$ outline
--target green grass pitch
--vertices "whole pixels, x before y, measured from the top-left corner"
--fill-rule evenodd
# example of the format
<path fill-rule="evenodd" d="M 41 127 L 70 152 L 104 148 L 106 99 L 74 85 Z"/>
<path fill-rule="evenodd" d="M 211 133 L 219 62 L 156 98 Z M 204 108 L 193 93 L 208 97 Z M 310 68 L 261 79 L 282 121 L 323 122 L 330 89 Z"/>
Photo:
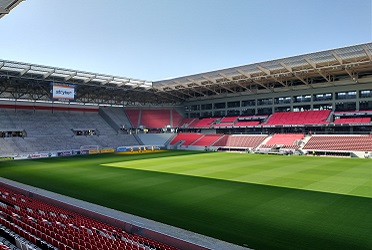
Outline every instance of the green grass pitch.
<path fill-rule="evenodd" d="M 256 249 L 372 249 L 372 161 L 368 159 L 350 159 L 317 157 L 275 156 L 244 154 L 178 151 L 148 154 L 119 155 L 114 154 L 19 161 L 0 162 L 0 176 L 45 189 L 179 227 L 240 245 Z"/>

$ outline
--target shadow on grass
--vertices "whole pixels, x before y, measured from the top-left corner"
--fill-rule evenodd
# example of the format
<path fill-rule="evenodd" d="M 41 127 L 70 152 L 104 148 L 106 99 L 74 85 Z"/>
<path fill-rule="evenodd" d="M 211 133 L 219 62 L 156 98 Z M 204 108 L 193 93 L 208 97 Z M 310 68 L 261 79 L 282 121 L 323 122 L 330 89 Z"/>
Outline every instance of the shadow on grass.
<path fill-rule="evenodd" d="M 369 233 L 372 229 L 372 214 L 369 210 L 372 206 L 372 199 L 288 188 L 246 183 L 191 176 L 131 169 L 101 168 L 88 168 L 84 174 L 58 173 L 49 173 L 34 171 L 30 168 L 22 174 L 9 172 L 3 177 L 55 192 L 168 224 L 237 244 L 257 249 L 370 249 L 372 245 Z M 108 155 L 103 155 L 98 158 L 111 157 Z M 155 155 L 143 155 L 144 156 L 164 157 Z"/>

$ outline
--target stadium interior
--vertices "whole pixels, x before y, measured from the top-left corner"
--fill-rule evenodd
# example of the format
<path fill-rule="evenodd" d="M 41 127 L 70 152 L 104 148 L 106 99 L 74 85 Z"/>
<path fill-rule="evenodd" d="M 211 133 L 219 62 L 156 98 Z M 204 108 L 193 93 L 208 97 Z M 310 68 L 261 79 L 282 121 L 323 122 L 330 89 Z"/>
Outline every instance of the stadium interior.
<path fill-rule="evenodd" d="M 372 43 L 358 45 L 313 53 L 155 82 L 12 61 L 0 60 L 0 160 L 12 160 L 129 151 L 167 149 L 294 155 L 309 155 L 372 158 Z M 21 191 L 0 187 L 0 214 L 2 243 L 0 249 L 83 249 L 173 249 L 182 248 L 183 244 L 172 241 L 173 246 L 136 234 L 131 234 L 113 226 L 29 197 Z M 57 215 L 63 225 L 53 226 Z M 195 250 L 204 248 L 195 244 Z M 69 224 L 77 226 L 66 229 Z"/>

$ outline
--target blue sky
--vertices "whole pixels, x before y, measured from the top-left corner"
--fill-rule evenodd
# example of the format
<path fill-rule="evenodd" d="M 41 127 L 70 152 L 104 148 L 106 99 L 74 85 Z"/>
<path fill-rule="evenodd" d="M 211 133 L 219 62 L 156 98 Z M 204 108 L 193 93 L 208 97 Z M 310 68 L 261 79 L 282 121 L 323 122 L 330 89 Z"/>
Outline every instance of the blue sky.
<path fill-rule="evenodd" d="M 27 0 L 18 5 L 11 13 L 0 20 L 0 59 L 38 64 L 153 81 L 188 75 L 280 58 L 363 43 L 372 41 L 372 7 L 371 0 L 309 0 L 305 1 L 293 0 L 189 0 L 185 1 L 169 0 L 107 0 L 103 1 L 81 0 Z"/>

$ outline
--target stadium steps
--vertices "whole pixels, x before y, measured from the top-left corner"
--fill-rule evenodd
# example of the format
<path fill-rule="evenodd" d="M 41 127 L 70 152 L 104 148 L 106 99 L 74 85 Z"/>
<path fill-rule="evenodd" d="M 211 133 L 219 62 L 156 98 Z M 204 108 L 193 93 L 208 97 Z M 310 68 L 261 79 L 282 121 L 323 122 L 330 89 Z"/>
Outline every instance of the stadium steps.
<path fill-rule="evenodd" d="M 144 144 L 137 134 L 132 134 L 135 139 L 138 143 L 138 145 L 144 145 Z"/>
<path fill-rule="evenodd" d="M 256 148 L 260 148 L 262 145 L 266 145 L 266 143 L 270 140 L 272 140 L 270 139 L 274 136 L 272 135 L 268 135 L 263 141 L 263 142 L 259 144 Z"/>
<path fill-rule="evenodd" d="M 170 123 L 169 123 L 171 127 L 175 127 L 173 124 L 173 113 L 171 109 L 170 111 Z"/>
<path fill-rule="evenodd" d="M 225 135 L 223 135 L 210 145 L 211 146 L 213 146 L 217 144 L 221 141 L 225 139 L 225 138 L 229 136 L 227 135 L 223 134 Z"/>
<path fill-rule="evenodd" d="M 142 114 L 142 110 L 139 110 L 138 119 L 137 124 L 141 125 Z"/>
<path fill-rule="evenodd" d="M 166 146 L 169 146 L 171 142 L 172 140 L 173 142 L 173 139 L 178 135 L 176 134 L 172 134 L 172 135 L 165 143 Z"/>
<path fill-rule="evenodd" d="M 164 146 L 169 139 L 173 136 L 173 134 L 167 133 L 162 133 L 160 134 L 138 134 L 138 136 L 141 140 L 144 145 L 151 145 Z"/>
<path fill-rule="evenodd" d="M 312 137 L 310 135 L 306 135 L 302 140 L 302 145 L 301 143 L 300 149 L 302 149 L 307 143 L 310 139 Z"/>
<path fill-rule="evenodd" d="M 108 114 L 109 112 L 108 110 L 103 108 L 99 108 L 99 114 L 102 118 L 104 120 L 116 131 L 118 131 L 120 130 L 120 126 L 116 123 L 112 117 L 112 115 Z"/>

